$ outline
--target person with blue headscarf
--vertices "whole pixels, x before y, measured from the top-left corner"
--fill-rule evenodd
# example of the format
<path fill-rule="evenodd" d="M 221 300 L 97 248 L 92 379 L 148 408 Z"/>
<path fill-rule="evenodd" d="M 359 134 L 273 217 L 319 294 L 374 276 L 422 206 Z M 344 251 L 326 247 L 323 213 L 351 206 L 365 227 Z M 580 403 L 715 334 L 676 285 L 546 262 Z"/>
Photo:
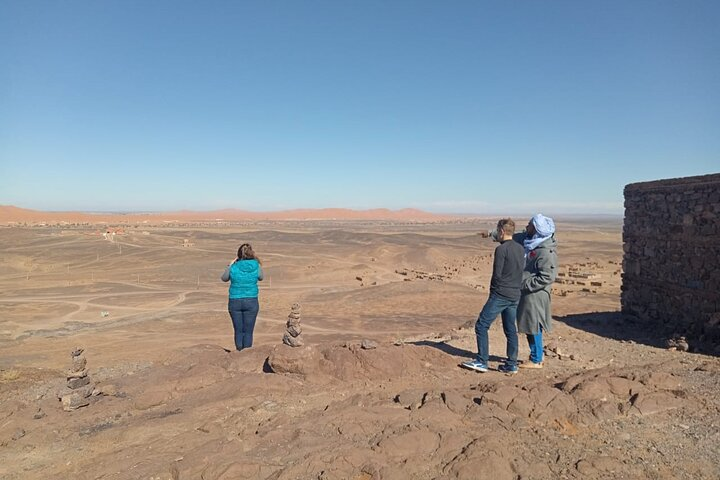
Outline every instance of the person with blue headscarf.
<path fill-rule="evenodd" d="M 537 214 L 531 218 L 523 235 L 516 239 L 522 244 L 525 250 L 525 268 L 523 274 L 520 299 L 517 312 L 518 332 L 526 334 L 530 351 L 530 357 L 529 362 L 523 362 L 519 368 L 543 368 L 543 332 L 551 331 L 551 289 L 557 275 L 558 266 L 557 249 L 557 242 L 554 236 L 555 232 L 555 225 L 552 218 Z"/>

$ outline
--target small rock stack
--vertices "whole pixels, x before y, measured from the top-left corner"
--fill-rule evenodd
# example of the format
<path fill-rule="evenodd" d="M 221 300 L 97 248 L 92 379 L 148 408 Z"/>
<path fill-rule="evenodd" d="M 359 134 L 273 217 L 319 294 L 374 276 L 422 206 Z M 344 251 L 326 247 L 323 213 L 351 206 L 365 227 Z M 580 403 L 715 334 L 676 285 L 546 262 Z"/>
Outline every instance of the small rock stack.
<path fill-rule="evenodd" d="M 88 376 L 87 361 L 83 354 L 84 349 L 80 348 L 76 348 L 71 354 L 72 362 L 71 369 L 67 374 L 67 388 L 61 396 L 62 403 L 64 411 L 71 411 L 89 405 L 89 400 L 94 388 L 91 384 Z"/>
<path fill-rule="evenodd" d="M 286 331 L 283 337 L 283 343 L 292 347 L 299 347 L 304 345 L 301 335 L 302 331 L 300 323 L 301 314 L 300 313 L 300 305 L 297 303 L 293 303 L 286 325 Z"/>

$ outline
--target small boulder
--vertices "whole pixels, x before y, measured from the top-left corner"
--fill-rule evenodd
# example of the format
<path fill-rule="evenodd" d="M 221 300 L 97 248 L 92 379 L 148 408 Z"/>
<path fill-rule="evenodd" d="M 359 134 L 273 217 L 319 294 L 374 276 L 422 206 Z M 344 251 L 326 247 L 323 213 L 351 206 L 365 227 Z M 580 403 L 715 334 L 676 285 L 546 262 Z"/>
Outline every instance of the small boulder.
<path fill-rule="evenodd" d="M 293 337 L 298 337 L 302 332 L 302 330 L 299 324 L 295 325 L 288 325 L 287 329 L 287 333 L 288 333 Z"/>
<path fill-rule="evenodd" d="M 283 336 L 282 340 L 284 344 L 289 346 L 292 347 L 300 347 L 304 345 L 304 343 L 302 339 L 298 336 L 293 336 L 288 332 L 286 332 Z"/>
<path fill-rule="evenodd" d="M 89 401 L 83 396 L 75 392 L 69 394 L 62 397 L 63 410 L 68 411 L 72 411 L 85 406 L 89 405 Z"/>

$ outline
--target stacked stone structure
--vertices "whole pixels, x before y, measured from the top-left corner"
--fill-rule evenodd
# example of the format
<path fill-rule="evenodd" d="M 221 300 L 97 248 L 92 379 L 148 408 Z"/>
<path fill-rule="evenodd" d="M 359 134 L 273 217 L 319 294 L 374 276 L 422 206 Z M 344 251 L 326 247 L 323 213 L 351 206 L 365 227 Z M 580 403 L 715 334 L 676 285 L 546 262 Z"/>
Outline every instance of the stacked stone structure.
<path fill-rule="evenodd" d="M 300 306 L 298 303 L 294 303 L 291 308 L 291 310 L 286 323 L 286 331 L 283 337 L 283 343 L 292 347 L 298 347 L 304 345 L 304 343 L 301 337 L 302 329 L 300 323 L 301 319 Z"/>
<path fill-rule="evenodd" d="M 720 255 L 716 254 L 720 235 L 720 174 L 630 184 L 625 187 L 625 218 L 623 232 L 624 249 L 622 297 L 623 312 L 633 315 L 657 328 L 665 335 L 686 335 L 692 349 L 718 349 L 720 342 Z"/>
<path fill-rule="evenodd" d="M 89 405 L 89 400 L 94 388 L 90 383 L 90 379 L 88 375 L 87 361 L 83 354 L 83 348 L 76 348 L 71 354 L 71 368 L 67 374 L 67 387 L 61 395 L 61 399 L 64 410 L 69 411 L 75 410 L 81 407 Z"/>

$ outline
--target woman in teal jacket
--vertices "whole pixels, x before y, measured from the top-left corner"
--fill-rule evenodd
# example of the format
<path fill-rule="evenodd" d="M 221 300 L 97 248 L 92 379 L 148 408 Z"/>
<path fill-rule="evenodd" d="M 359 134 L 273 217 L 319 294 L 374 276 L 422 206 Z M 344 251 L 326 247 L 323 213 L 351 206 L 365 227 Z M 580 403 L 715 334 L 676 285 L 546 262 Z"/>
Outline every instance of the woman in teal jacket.
<path fill-rule="evenodd" d="M 226 282 L 230 281 L 228 309 L 233 325 L 235 346 L 238 351 L 251 347 L 253 342 L 253 332 L 259 310 L 258 293 L 258 287 L 257 282 L 263 280 L 263 274 L 260 261 L 254 252 L 250 244 L 246 243 L 239 247 L 236 259 L 228 265 L 221 277 L 222 281 Z"/>

